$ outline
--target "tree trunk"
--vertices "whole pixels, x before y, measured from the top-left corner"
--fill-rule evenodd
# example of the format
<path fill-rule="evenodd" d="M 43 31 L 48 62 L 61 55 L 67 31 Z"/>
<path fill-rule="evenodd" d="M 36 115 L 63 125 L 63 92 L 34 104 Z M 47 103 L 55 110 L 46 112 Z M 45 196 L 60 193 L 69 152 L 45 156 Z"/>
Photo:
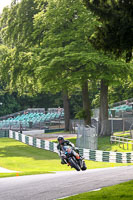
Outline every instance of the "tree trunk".
<path fill-rule="evenodd" d="M 108 85 L 106 81 L 102 79 L 101 81 L 101 85 L 100 100 L 100 111 L 99 115 L 100 129 L 100 136 L 106 136 L 111 134 L 110 130 L 109 129 L 108 113 Z"/>
<path fill-rule="evenodd" d="M 82 87 L 82 95 L 83 105 L 83 109 L 85 112 L 85 116 L 84 121 L 85 119 L 85 125 L 91 125 L 91 110 L 89 97 L 88 88 L 88 81 L 87 80 L 83 82 Z"/>
<path fill-rule="evenodd" d="M 68 93 L 65 89 L 63 92 L 63 99 L 64 111 L 65 125 L 65 131 L 69 131 L 69 125 L 70 119 L 70 115 L 69 102 Z"/>

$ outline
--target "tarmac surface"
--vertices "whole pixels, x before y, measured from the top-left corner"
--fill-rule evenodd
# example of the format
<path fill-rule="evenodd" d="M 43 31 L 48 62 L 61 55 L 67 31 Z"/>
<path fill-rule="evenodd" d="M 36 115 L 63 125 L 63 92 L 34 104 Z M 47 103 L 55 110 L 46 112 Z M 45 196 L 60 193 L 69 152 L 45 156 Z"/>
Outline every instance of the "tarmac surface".
<path fill-rule="evenodd" d="M 0 200 L 53 200 L 70 196 L 77 194 L 94 190 L 98 190 L 102 188 L 103 187 L 110 186 L 116 184 L 117 184 L 131 180 L 133 180 L 133 166 L 125 166 L 123 167 L 104 168 L 100 169 L 93 169 L 84 171 L 76 172 L 78 171 L 73 171 L 59 172 L 51 174 L 34 175 L 28 176 L 21 176 L 6 178 L 0 178 Z"/>
<path fill-rule="evenodd" d="M 41 133 L 34 131 L 26 131 L 22 133 L 25 135 L 31 136 L 44 140 L 56 140 L 59 135 L 62 135 L 64 138 L 77 137 L 77 134 L 67 133 L 55 133 L 57 134 L 53 133 L 48 134 L 50 133 Z"/>

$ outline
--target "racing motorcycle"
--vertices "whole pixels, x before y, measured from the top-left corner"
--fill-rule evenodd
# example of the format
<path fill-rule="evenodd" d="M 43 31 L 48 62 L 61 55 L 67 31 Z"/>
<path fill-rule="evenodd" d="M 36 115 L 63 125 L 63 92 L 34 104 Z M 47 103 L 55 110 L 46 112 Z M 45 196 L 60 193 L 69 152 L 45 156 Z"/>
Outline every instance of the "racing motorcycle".
<path fill-rule="evenodd" d="M 63 146 L 63 148 L 62 148 L 64 160 L 68 166 L 70 165 L 71 167 L 76 169 L 78 171 L 82 170 L 86 170 L 87 168 L 84 160 L 83 157 L 80 156 L 79 153 L 75 152 L 72 148 L 73 147 L 67 146 Z"/>

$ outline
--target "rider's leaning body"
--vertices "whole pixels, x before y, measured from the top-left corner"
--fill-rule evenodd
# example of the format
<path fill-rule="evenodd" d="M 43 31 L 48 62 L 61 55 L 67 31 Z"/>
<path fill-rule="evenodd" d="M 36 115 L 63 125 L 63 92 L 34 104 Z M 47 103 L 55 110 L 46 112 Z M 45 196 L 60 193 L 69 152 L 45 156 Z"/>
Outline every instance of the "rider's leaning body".
<path fill-rule="evenodd" d="M 59 153 L 59 155 L 61 159 L 61 164 L 65 164 L 64 159 L 63 148 L 64 146 L 68 146 L 72 147 L 73 153 L 76 157 L 77 153 L 74 151 L 77 151 L 74 145 L 74 144 L 67 140 L 65 140 L 63 136 L 58 136 L 57 141 L 58 139 L 59 144 L 58 142 L 57 149 Z"/>
<path fill-rule="evenodd" d="M 83 162 L 83 157 L 79 155 L 79 151 L 78 148 L 75 147 L 74 144 L 67 140 L 65 140 L 63 136 L 58 136 L 57 140 L 58 142 L 57 148 L 59 156 L 60 156 L 61 160 L 61 164 L 67 164 L 76 169 L 78 170 L 76 171 L 80 171 L 80 169 L 82 170 L 86 170 L 87 168 L 84 161 Z M 78 162 L 78 166 L 75 162 L 75 164 L 73 163 L 71 163 L 69 159 L 67 160 L 66 152 L 64 152 L 65 146 L 70 146 L 71 148 L 70 154 L 75 157 Z M 74 166 L 72 165 L 74 164 Z M 67 150 L 67 147 L 66 148 Z M 69 148 L 68 149 L 69 151 Z"/>
<path fill-rule="evenodd" d="M 75 147 L 74 144 L 67 140 L 63 140 L 61 144 L 60 142 L 57 146 L 58 151 L 62 151 L 62 147 L 65 146 L 71 146 L 73 149 Z"/>

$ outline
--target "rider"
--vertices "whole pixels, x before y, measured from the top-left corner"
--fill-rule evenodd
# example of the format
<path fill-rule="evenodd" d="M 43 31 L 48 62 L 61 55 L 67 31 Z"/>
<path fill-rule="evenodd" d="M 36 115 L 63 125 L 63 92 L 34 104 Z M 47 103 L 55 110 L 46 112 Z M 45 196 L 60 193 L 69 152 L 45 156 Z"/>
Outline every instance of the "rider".
<path fill-rule="evenodd" d="M 65 140 L 63 136 L 61 135 L 59 135 L 57 139 L 59 143 L 57 146 L 58 152 L 59 150 L 59 155 L 61 159 L 61 164 L 66 164 L 64 157 L 65 158 L 64 152 L 63 154 L 62 147 L 65 146 L 71 146 L 73 151 L 74 157 L 75 155 L 77 159 L 79 159 L 79 155 L 76 153 L 79 153 L 77 148 L 75 148 L 74 144 L 69 141 L 70 140 Z"/>

